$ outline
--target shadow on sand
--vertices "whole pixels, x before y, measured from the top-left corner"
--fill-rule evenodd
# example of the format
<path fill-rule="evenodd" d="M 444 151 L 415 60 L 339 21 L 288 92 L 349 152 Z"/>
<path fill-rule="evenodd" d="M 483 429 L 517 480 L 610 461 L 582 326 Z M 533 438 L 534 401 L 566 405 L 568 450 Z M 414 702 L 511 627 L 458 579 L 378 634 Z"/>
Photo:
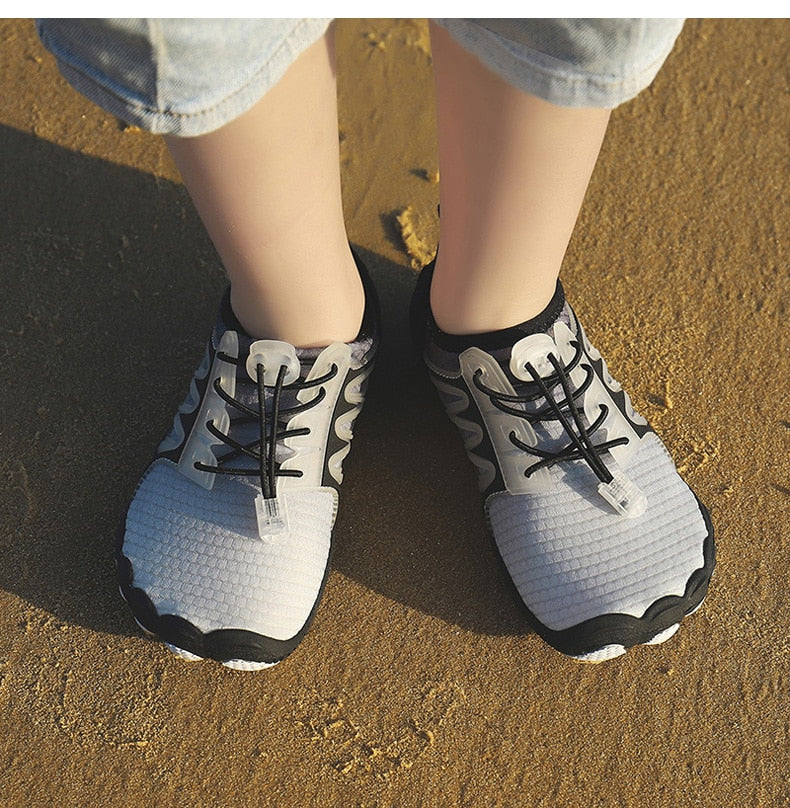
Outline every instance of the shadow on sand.
<path fill-rule="evenodd" d="M 66 622 L 124 636 L 137 631 L 116 590 L 112 548 L 117 525 L 140 474 L 169 424 L 201 355 L 225 283 L 220 264 L 183 187 L 145 173 L 72 152 L 7 127 L 0 127 L 0 153 L 7 155 L 0 194 L 3 294 L 0 300 L 2 376 L 2 487 L 0 495 L 0 587 Z M 335 538 L 333 569 L 394 601 L 479 633 L 522 634 L 529 631 L 486 534 L 474 477 L 459 440 L 415 358 L 408 331 L 408 303 L 415 275 L 410 271 L 360 247 L 381 292 L 385 342 L 349 459 Z"/>

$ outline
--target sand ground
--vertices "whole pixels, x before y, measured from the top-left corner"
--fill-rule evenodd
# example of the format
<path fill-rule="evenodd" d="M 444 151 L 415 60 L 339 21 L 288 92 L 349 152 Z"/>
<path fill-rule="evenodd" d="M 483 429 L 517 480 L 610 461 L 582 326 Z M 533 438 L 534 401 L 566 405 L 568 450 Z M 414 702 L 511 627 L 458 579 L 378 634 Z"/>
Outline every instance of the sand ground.
<path fill-rule="evenodd" d="M 343 21 L 339 28 L 342 157 L 349 235 L 371 266 L 383 296 L 386 345 L 349 458 L 331 578 L 312 632 L 293 656 L 270 672 L 240 675 L 210 663 L 185 664 L 140 634 L 116 591 L 112 559 L 113 533 L 140 473 L 169 422 L 200 356 L 224 282 L 220 265 L 161 142 L 106 115 L 66 87 L 27 20 L 0 23 L 0 268 L 0 379 L 0 803 L 4 806 L 660 806 L 780 806 L 788 804 L 788 548 L 790 544 L 790 395 L 788 349 L 788 23 L 784 21 L 690 21 L 654 86 L 616 112 L 562 273 L 566 289 L 593 339 L 713 514 L 720 558 L 707 603 L 670 642 L 594 668 L 566 660 L 529 631 L 486 538 L 473 472 L 431 389 L 410 355 L 405 313 L 415 269 L 435 243 L 437 187 L 429 46 L 424 21 Z"/>

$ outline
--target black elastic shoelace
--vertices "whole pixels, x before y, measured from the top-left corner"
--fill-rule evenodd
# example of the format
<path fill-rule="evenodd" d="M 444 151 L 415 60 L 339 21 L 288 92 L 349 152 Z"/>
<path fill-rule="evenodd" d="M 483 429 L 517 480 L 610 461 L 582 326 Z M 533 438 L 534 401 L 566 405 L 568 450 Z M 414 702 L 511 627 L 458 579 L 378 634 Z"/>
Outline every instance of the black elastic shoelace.
<path fill-rule="evenodd" d="M 275 384 L 271 389 L 271 413 L 267 415 L 266 401 L 265 368 L 261 363 L 256 368 L 257 380 L 253 383 L 246 374 L 237 374 L 237 384 L 247 385 L 254 384 L 257 391 L 258 408 L 254 408 L 231 396 L 222 388 L 219 376 L 214 382 L 213 387 L 216 393 L 229 405 L 242 413 L 231 421 L 227 431 L 251 423 L 258 423 L 260 438 L 245 445 L 219 430 L 212 420 L 205 423 L 206 429 L 215 437 L 229 447 L 230 451 L 217 458 L 217 466 L 195 462 L 195 469 L 218 474 L 249 476 L 259 476 L 262 494 L 267 501 L 276 498 L 276 479 L 281 476 L 302 477 L 303 471 L 296 469 L 283 469 L 278 467 L 276 459 L 276 448 L 279 441 L 288 437 L 309 434 L 310 429 L 306 427 L 288 429 L 287 422 L 294 415 L 318 404 L 326 395 L 323 385 L 337 374 L 338 368 L 334 363 L 326 374 L 308 381 L 298 380 L 287 385 L 283 383 L 287 369 L 285 365 L 280 366 Z M 281 406 L 282 391 L 296 391 L 318 387 L 316 395 L 307 402 L 286 407 Z M 240 457 L 249 457 L 256 462 L 256 468 L 246 468 L 228 465 Z M 221 360 L 239 367 L 245 366 L 241 360 L 219 351 L 216 356 Z"/>
<path fill-rule="evenodd" d="M 482 370 L 477 370 L 472 378 L 476 387 L 488 396 L 494 406 L 506 413 L 525 420 L 531 424 L 550 421 L 559 421 L 571 442 L 557 451 L 548 451 L 527 445 L 512 431 L 508 437 L 516 447 L 540 459 L 524 472 L 528 478 L 539 469 L 567 461 L 584 460 L 603 483 L 609 484 L 614 477 L 601 459 L 601 454 L 610 448 L 628 443 L 629 439 L 625 436 L 598 443 L 593 442 L 593 437 L 605 420 L 609 410 L 605 404 L 600 404 L 600 415 L 587 427 L 577 401 L 591 385 L 596 371 L 589 365 L 582 365 L 588 375 L 575 391 L 570 382 L 569 374 L 579 363 L 583 354 L 580 343 L 573 340 L 570 344 L 577 350 L 572 360 L 565 367 L 551 352 L 547 357 L 555 372 L 544 380 L 529 362 L 526 367 L 533 379 L 535 385 L 526 384 L 523 394 L 512 395 L 488 388 L 481 380 Z M 532 412 L 526 411 L 526 405 L 545 398 L 546 406 Z M 557 400 L 552 391 L 558 386 L 562 388 L 564 398 Z"/>

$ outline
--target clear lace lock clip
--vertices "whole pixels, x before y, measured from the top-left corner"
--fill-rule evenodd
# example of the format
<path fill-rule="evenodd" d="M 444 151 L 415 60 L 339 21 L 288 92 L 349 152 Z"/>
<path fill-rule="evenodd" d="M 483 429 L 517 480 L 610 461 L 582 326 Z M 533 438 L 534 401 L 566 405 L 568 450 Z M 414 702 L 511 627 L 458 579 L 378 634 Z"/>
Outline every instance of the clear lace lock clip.
<path fill-rule="evenodd" d="M 619 471 L 615 471 L 611 483 L 599 483 L 598 492 L 619 514 L 629 518 L 636 518 L 645 512 L 647 505 L 647 499 L 643 491 Z"/>
<path fill-rule="evenodd" d="M 261 492 L 255 497 L 255 504 L 258 532 L 259 538 L 264 541 L 269 541 L 288 531 L 288 524 L 287 513 L 284 499 L 280 497 L 270 498 L 265 498 Z"/>

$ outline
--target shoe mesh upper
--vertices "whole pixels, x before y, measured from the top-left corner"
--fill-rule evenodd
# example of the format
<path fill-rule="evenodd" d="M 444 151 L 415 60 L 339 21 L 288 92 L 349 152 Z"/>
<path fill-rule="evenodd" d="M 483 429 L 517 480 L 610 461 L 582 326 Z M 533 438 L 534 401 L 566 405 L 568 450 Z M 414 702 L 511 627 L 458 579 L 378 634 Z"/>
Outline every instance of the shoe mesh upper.
<path fill-rule="evenodd" d="M 652 432 L 643 439 L 638 455 L 628 470 L 629 477 L 645 492 L 649 509 L 639 518 L 625 518 L 613 512 L 597 491 L 599 480 L 580 460 L 550 470 L 555 489 L 550 492 L 513 495 L 507 492 L 491 495 L 486 504 L 487 515 L 498 549 L 525 604 L 542 623 L 553 630 L 562 630 L 598 615 L 620 613 L 641 617 L 649 606 L 664 595 L 682 595 L 690 575 L 704 564 L 702 549 L 707 530 L 695 497 L 677 473 L 658 438 Z"/>
<path fill-rule="evenodd" d="M 217 629 L 240 628 L 279 640 L 290 639 L 302 629 L 314 606 L 324 578 L 337 499 L 333 489 L 290 489 L 283 492 L 291 531 L 262 542 L 258 537 L 253 500 L 259 489 L 250 481 L 221 475 L 209 492 L 182 476 L 167 460 L 156 460 L 144 477 L 128 512 L 123 552 L 133 565 L 135 586 L 144 590 L 160 614 L 178 614 L 205 633 Z"/>

